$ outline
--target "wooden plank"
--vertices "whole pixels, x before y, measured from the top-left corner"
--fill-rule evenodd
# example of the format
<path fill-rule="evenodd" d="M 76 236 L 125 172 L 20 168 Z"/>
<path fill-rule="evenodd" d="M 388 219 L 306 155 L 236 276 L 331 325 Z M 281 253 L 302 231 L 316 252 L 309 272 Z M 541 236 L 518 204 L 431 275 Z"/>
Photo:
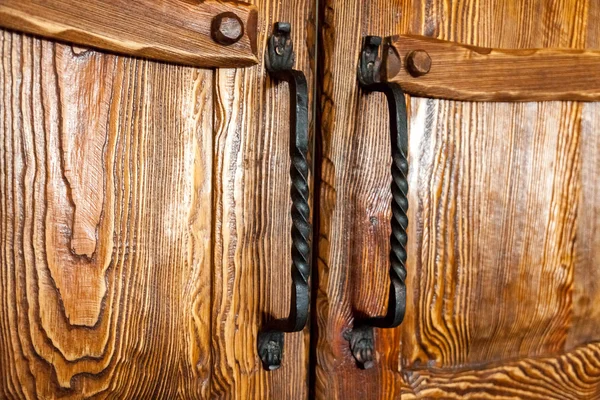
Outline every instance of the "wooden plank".
<path fill-rule="evenodd" d="M 579 123 L 581 103 L 457 103 L 419 99 L 412 102 L 410 142 L 411 180 L 411 258 L 407 309 L 411 309 L 403 327 L 402 363 L 406 367 L 453 368 L 527 356 L 554 354 L 563 350 L 572 315 L 571 294 L 575 267 L 573 253 L 576 228 L 577 201 L 580 185 L 578 174 Z"/>
<path fill-rule="evenodd" d="M 477 368 L 459 371 L 416 370 L 403 372 L 404 380 L 407 384 L 403 389 L 402 398 L 406 400 L 439 398 L 444 399 L 486 399 L 490 398 L 519 400 L 523 399 L 534 400 L 561 399 L 597 399 L 600 395 L 600 344 L 594 343 L 579 347 L 570 352 L 553 357 L 539 358 L 526 358 L 493 365 L 488 365 Z"/>
<path fill-rule="evenodd" d="M 580 178 L 582 183 L 579 199 L 577 225 L 577 239 L 574 244 L 574 253 L 576 266 L 574 278 L 573 303 L 577 306 L 573 308 L 572 325 L 567 338 L 566 348 L 571 349 L 580 344 L 597 338 L 600 325 L 600 271 L 598 265 L 600 258 L 600 195 L 600 130 L 600 113 L 598 104 L 592 103 L 585 103 L 582 108 L 581 125 L 580 166 Z M 600 24 L 588 24 L 586 39 L 586 46 L 600 48 Z M 589 13 L 591 20 L 600 21 L 600 3 L 595 2 L 590 5 Z"/>
<path fill-rule="evenodd" d="M 411 392 L 410 371 L 417 371 L 424 377 L 478 370 L 488 365 L 527 365 L 526 375 L 535 374 L 530 359 L 558 359 L 579 346 L 600 340 L 595 307 L 600 289 L 593 277 L 597 276 L 597 218 L 593 217 L 598 177 L 595 135 L 600 104 L 564 102 L 530 103 L 474 103 L 411 97 L 409 103 L 409 240 L 406 319 L 398 329 L 375 329 L 377 360 L 374 369 L 363 371 L 356 367 L 343 336 L 357 315 L 382 315 L 387 302 L 390 202 L 389 143 L 387 137 L 387 110 L 383 94 L 361 95 L 355 80 L 361 35 L 420 34 L 473 45 L 497 48 L 559 47 L 599 49 L 599 43 L 585 39 L 600 15 L 598 2 L 591 0 L 544 1 L 430 0 L 393 0 L 368 2 L 329 0 L 323 3 L 321 120 L 322 134 L 317 312 L 316 373 L 316 397 L 323 399 L 397 398 Z M 462 396 L 469 398 L 507 398 L 481 375 L 475 375 L 469 382 L 461 381 Z M 553 398 L 586 398 L 589 389 L 569 388 L 574 395 L 561 397 L 561 374 L 554 374 L 549 384 L 558 388 Z M 423 382 L 430 392 L 413 391 L 416 398 L 446 398 L 436 387 L 443 379 Z M 590 372 L 586 383 L 597 391 L 599 376 Z"/>
<path fill-rule="evenodd" d="M 0 341 L 0 398 L 20 399 L 33 398 L 209 398 L 211 372 L 210 329 L 211 263 L 212 190 L 213 72 L 106 54 L 33 38 L 27 35 L 0 31 L 0 102 Z"/>
<path fill-rule="evenodd" d="M 400 83 L 405 92 L 416 96 L 458 100 L 483 101 L 542 101 L 563 100 L 600 101 L 600 51 L 557 48 L 516 49 L 480 47 L 415 35 L 396 35 L 386 39 L 383 80 Z"/>
<path fill-rule="evenodd" d="M 257 64 L 256 42 L 257 10 L 252 5 L 232 0 L 220 1 L 150 0 L 3 0 L 0 4 L 0 26 L 57 40 L 108 50 L 127 55 L 203 67 L 238 67 Z M 239 18 L 243 29 L 242 35 L 235 43 L 224 45 L 216 42 L 211 35 L 211 25 L 214 18 L 224 13 L 232 13 Z"/>
<path fill-rule="evenodd" d="M 286 83 L 273 81 L 268 75 L 261 57 L 259 65 L 245 69 L 220 69 L 216 71 L 215 85 L 214 182 L 214 273 L 212 319 L 213 372 L 211 398 L 252 399 L 308 399 L 309 381 L 309 329 L 285 335 L 285 344 L 281 368 L 274 371 L 264 370 L 257 352 L 257 335 L 263 325 L 270 320 L 288 316 L 291 296 L 291 222 L 289 135 L 290 94 Z M 315 11 L 315 0 L 253 0 L 259 11 L 259 54 L 264 54 L 267 38 L 277 21 L 290 21 L 295 52 L 295 68 L 303 71 L 307 77 L 309 88 L 309 104 L 313 104 Z"/>
<path fill-rule="evenodd" d="M 359 88 L 356 75 L 356 67 L 364 35 L 386 35 L 403 30 L 407 19 L 400 18 L 411 10 L 404 0 L 326 0 L 320 2 L 322 18 L 319 46 L 320 72 L 320 134 L 317 173 L 320 178 L 318 193 L 319 225 L 317 271 L 313 281 L 317 288 L 316 294 L 315 361 L 315 397 L 319 399 L 394 399 L 400 396 L 399 362 L 400 330 L 386 330 L 386 336 L 381 335 L 382 330 L 375 330 L 377 359 L 374 368 L 363 370 L 357 367 L 343 334 L 352 328 L 356 317 L 384 315 L 386 309 L 389 285 L 388 264 L 391 208 L 390 173 L 391 157 L 388 131 L 387 106 L 383 94 L 365 94 Z"/>
<path fill-rule="evenodd" d="M 581 199 L 584 186 L 597 186 L 598 178 L 582 172 L 584 153 L 589 154 L 594 143 L 584 139 L 582 122 L 583 110 L 589 115 L 599 115 L 599 103 L 554 102 L 538 103 L 474 103 L 412 98 L 410 121 L 411 196 L 412 245 L 409 254 L 408 310 L 402 333 L 402 371 L 429 370 L 431 374 L 476 370 L 490 363 L 498 366 L 533 358 L 557 358 L 581 345 L 599 341 L 600 333 L 594 324 L 596 315 L 587 323 L 587 302 L 598 298 L 598 286 L 588 283 L 596 268 L 592 251 L 587 260 L 578 256 L 594 239 L 593 221 L 581 207 L 591 207 L 594 197 L 588 188 L 585 203 Z M 543 1 L 502 2 L 493 7 L 480 0 L 457 1 L 447 10 L 443 0 L 426 3 L 436 11 L 434 16 L 422 16 L 414 21 L 425 32 L 433 26 L 439 38 L 490 47 L 568 47 L 598 49 L 598 42 L 587 42 L 587 35 L 599 16 L 597 2 L 584 0 L 550 3 Z M 463 396 L 497 398 L 507 397 L 483 380 L 464 387 Z M 586 391 L 567 397 L 558 390 L 551 398 L 587 398 Z M 599 376 L 591 374 L 587 385 L 597 388 Z M 560 375 L 553 375 L 549 384 L 559 385 Z M 416 9 L 425 9 L 422 2 Z"/>

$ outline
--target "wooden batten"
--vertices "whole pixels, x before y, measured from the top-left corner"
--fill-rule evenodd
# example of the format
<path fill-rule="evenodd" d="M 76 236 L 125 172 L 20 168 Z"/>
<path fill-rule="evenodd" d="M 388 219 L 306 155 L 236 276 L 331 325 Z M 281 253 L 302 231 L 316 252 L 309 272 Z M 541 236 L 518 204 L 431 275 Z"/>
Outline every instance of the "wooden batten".
<path fill-rule="evenodd" d="M 0 27 L 11 29 L 48 38 L 111 51 L 121 54 L 200 67 L 242 67 L 257 64 L 257 7 L 242 2 L 209 0 L 203 2 L 184 0 L 134 0 L 130 1 L 112 0 L 2 0 L 0 4 Z M 238 34 L 231 38 L 224 38 L 214 22 L 224 15 L 229 18 L 222 26 L 225 34 Z M 240 23 L 232 29 L 230 22 L 232 18 Z"/>
<path fill-rule="evenodd" d="M 542 101 L 563 100 L 596 101 L 600 100 L 600 51 L 588 50 L 549 48 L 529 49 L 499 49 L 471 46 L 416 35 L 398 35 L 386 39 L 384 50 L 384 80 L 400 83 L 405 92 L 416 96 L 458 100 L 483 101 Z"/>

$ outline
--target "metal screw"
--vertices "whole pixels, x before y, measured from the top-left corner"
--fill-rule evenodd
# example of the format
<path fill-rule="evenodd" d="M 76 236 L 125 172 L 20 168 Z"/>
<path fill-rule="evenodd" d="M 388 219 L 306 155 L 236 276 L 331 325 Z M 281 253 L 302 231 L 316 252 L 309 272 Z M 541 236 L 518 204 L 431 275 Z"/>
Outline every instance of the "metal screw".
<path fill-rule="evenodd" d="M 422 76 L 428 73 L 431 69 L 432 61 L 428 53 L 424 50 L 415 50 L 408 54 L 406 60 L 406 66 L 410 74 L 416 77 Z"/>
<path fill-rule="evenodd" d="M 244 33 L 243 23 L 238 16 L 231 12 L 224 12 L 214 17 L 211 24 L 211 35 L 214 41 L 222 45 L 230 45 L 235 43 L 240 40 Z"/>

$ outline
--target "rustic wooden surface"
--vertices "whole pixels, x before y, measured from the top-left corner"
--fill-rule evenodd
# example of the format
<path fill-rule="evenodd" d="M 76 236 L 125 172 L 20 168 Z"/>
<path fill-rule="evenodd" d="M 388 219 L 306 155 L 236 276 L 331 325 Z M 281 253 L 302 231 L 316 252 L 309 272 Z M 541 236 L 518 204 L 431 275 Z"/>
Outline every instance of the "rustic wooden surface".
<path fill-rule="evenodd" d="M 484 398 L 545 400 L 552 399 L 569 399 L 580 400 L 597 399 L 600 392 L 600 345 L 596 343 L 583 346 L 560 356 L 535 359 L 524 358 L 491 366 L 478 366 L 472 369 L 454 372 L 425 370 L 407 371 L 402 375 L 405 385 L 401 398 L 405 400 L 438 398 L 447 399 L 480 399 Z"/>
<path fill-rule="evenodd" d="M 319 281 L 317 301 L 316 397 L 324 399 L 400 398 L 401 393 L 414 398 L 600 398 L 597 343 L 600 339 L 600 314 L 595 306 L 600 298 L 596 260 L 600 255 L 598 215 L 600 105 L 593 103 L 556 102 L 534 103 L 476 103 L 411 98 L 409 107 L 410 189 L 407 317 L 401 327 L 394 330 L 376 329 L 377 365 L 367 372 L 356 368 L 343 336 L 357 314 L 382 315 L 386 305 L 390 210 L 387 112 L 383 96 L 360 94 L 355 77 L 361 35 L 418 34 L 477 46 L 511 48 L 555 47 L 600 49 L 600 4 L 591 0 L 549 1 L 420 0 L 359 2 L 328 0 L 324 5 L 323 41 L 321 110 L 322 160 L 320 191 Z"/>
<path fill-rule="evenodd" d="M 51 39 L 104 49 L 123 54 L 202 67 L 233 67 L 253 65 L 257 63 L 257 9 L 249 4 L 233 0 L 210 0 L 204 1 L 168 0 L 3 0 L 0 4 L 0 26 L 6 28 L 38 35 Z M 244 33 L 237 43 L 225 46 L 216 42 L 211 36 L 211 22 L 216 15 L 231 11 L 240 18 L 244 26 Z"/>
<path fill-rule="evenodd" d="M 405 92 L 415 96 L 456 100 L 487 101 L 548 101 L 565 100 L 596 101 L 600 100 L 600 74 L 596 73 L 600 68 L 600 51 L 550 48 L 526 49 L 511 49 L 479 47 L 414 35 L 396 35 L 386 39 L 385 60 L 385 80 L 400 83 Z M 408 70 L 406 62 L 408 55 L 417 50 L 428 53 L 431 63 L 431 69 L 426 74 L 416 77 Z"/>
<path fill-rule="evenodd" d="M 270 314 L 279 319 L 289 313 L 291 230 L 289 187 L 289 92 L 286 84 L 276 84 L 268 78 L 262 65 L 244 69 L 203 70 L 117 56 L 2 31 L 1 39 L 0 189 L 0 398 L 108 398 L 133 399 L 210 398 L 307 398 L 308 389 L 308 331 L 287 335 L 282 368 L 273 372 L 263 371 L 256 349 L 256 335 Z M 264 43 L 274 21 L 292 21 L 297 67 L 305 71 L 312 86 L 314 3 L 287 0 L 280 4 L 264 0 L 255 2 L 260 11 L 259 43 Z M 263 60 L 264 46 L 259 46 L 259 60 Z"/>
<path fill-rule="evenodd" d="M 216 70 L 214 160 L 214 270 L 211 344 L 213 352 L 212 398 L 261 399 L 302 399 L 307 397 L 309 384 L 309 330 L 285 335 L 285 346 L 281 369 L 269 372 L 263 370 L 256 349 L 256 339 L 260 326 L 272 318 L 279 319 L 287 317 L 291 298 L 291 221 L 289 137 L 289 91 L 286 83 L 276 83 L 268 77 L 263 64 L 265 47 L 259 49 L 259 66 L 246 69 Z M 257 0 L 252 3 L 260 10 L 258 43 L 265 44 L 275 21 L 291 22 L 295 53 L 295 68 L 305 71 L 310 89 L 313 85 L 315 1 L 285 0 L 281 1 Z M 313 95 L 309 93 L 309 104 L 313 104 Z"/>
<path fill-rule="evenodd" d="M 319 85 L 320 133 L 318 159 L 320 181 L 316 200 L 319 204 L 318 273 L 314 282 L 316 288 L 315 313 L 316 324 L 312 340 L 315 345 L 315 397 L 321 399 L 389 399 L 399 396 L 401 388 L 398 359 L 400 336 L 398 329 L 388 331 L 389 335 L 382 337 L 376 329 L 376 350 L 379 357 L 374 368 L 363 370 L 357 368 L 344 335 L 353 325 L 354 318 L 359 315 L 370 316 L 385 315 L 389 286 L 389 263 L 391 158 L 388 129 L 387 106 L 384 95 L 379 93 L 367 95 L 358 88 L 356 71 L 362 36 L 368 34 L 385 36 L 404 29 L 400 18 L 406 7 L 402 0 L 378 0 L 368 1 L 326 0 L 321 2 L 319 54 L 320 68 Z"/>
<path fill-rule="evenodd" d="M 53 398 L 195 398 L 210 395 L 210 339 L 211 227 L 213 72 L 109 55 L 3 31 L 0 36 L 1 51 L 0 176 L 1 197 L 0 208 L 0 399 Z"/>
<path fill-rule="evenodd" d="M 567 349 L 571 349 L 593 338 L 597 339 L 600 331 L 600 271 L 597 264 L 600 257 L 600 192 L 600 133 L 600 105 L 592 103 L 582 104 L 581 121 L 580 156 L 580 179 L 581 183 L 578 208 L 576 240 L 574 250 L 574 256 L 576 267 L 574 273 L 573 303 L 571 328 L 565 344 Z M 600 24 L 594 23 L 587 26 L 586 39 L 586 46 L 600 48 Z M 594 4 L 589 11 L 589 18 L 600 21 L 600 5 Z"/>

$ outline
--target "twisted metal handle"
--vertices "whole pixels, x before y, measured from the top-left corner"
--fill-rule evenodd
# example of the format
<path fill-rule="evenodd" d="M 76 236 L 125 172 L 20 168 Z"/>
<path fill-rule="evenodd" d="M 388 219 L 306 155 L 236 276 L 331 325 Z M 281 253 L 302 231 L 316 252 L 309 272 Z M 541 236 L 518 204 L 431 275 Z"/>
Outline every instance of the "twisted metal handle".
<path fill-rule="evenodd" d="M 293 69 L 294 59 L 293 45 L 290 35 L 291 27 L 289 23 L 276 23 L 272 34 L 269 39 L 265 63 L 270 76 L 277 80 L 288 82 L 290 93 L 290 152 L 291 164 L 290 168 L 291 188 L 290 192 L 292 203 L 291 215 L 293 224 L 291 229 L 292 243 L 292 293 L 290 313 L 287 319 L 274 321 L 258 335 L 258 353 L 266 370 L 272 370 L 280 368 L 284 342 L 284 332 L 295 332 L 303 330 L 308 319 L 310 299 L 309 282 L 311 267 L 312 237 L 312 229 L 310 221 L 309 192 L 308 174 L 309 170 L 308 158 L 309 146 L 308 123 L 308 86 L 304 73 Z"/>
<path fill-rule="evenodd" d="M 389 114 L 389 124 L 392 159 L 391 173 L 392 179 L 391 190 L 392 194 L 391 211 L 392 209 L 390 247 L 390 283 L 388 309 L 385 316 L 359 320 L 355 323 L 355 327 L 347 336 L 351 350 L 357 362 L 364 368 L 369 368 L 373 365 L 374 353 L 374 346 L 373 327 L 386 328 L 394 328 L 401 324 L 404 318 L 406 306 L 406 288 L 405 283 L 406 275 L 408 211 L 408 162 L 407 158 L 408 150 L 408 132 L 406 106 L 404 94 L 400 86 L 395 83 L 380 82 L 379 71 L 380 61 L 378 57 L 381 38 L 369 36 L 364 39 L 363 49 L 359 63 L 359 81 L 366 92 L 383 92 L 387 99 Z"/>

